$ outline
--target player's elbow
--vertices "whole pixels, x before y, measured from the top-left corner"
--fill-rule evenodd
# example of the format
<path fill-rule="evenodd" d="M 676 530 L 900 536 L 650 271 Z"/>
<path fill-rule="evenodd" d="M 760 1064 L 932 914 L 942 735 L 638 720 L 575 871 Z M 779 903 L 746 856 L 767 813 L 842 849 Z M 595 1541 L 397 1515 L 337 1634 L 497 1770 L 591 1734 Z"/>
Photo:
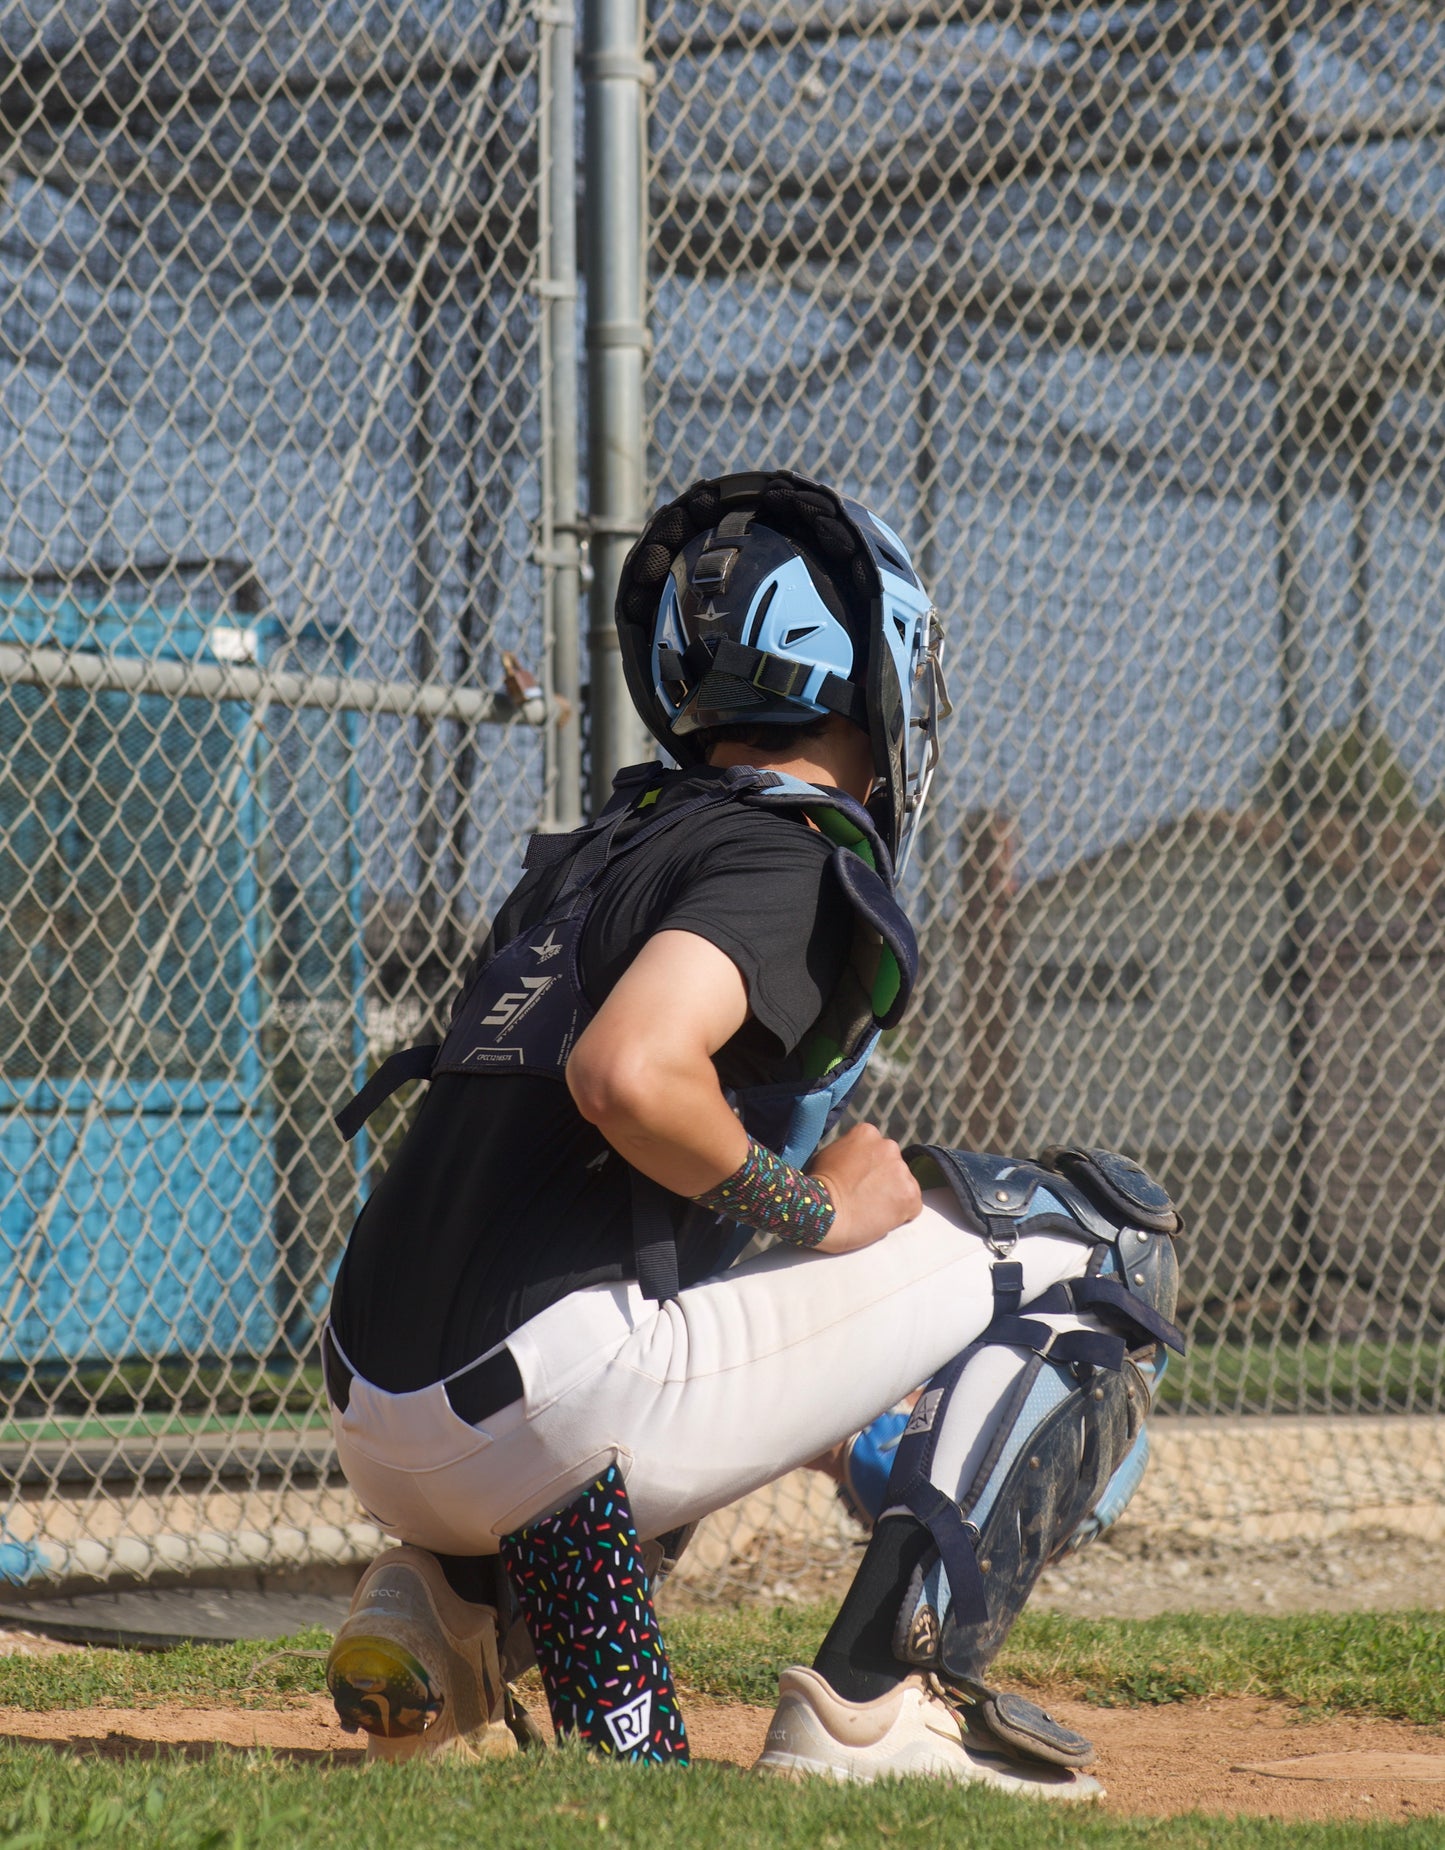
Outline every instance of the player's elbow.
<path fill-rule="evenodd" d="M 585 1035 L 571 1056 L 566 1069 L 566 1081 L 572 1098 L 583 1118 L 607 1134 L 612 1129 L 646 1126 L 655 1109 L 660 1081 L 655 1061 L 636 1043 L 590 1042 Z"/>

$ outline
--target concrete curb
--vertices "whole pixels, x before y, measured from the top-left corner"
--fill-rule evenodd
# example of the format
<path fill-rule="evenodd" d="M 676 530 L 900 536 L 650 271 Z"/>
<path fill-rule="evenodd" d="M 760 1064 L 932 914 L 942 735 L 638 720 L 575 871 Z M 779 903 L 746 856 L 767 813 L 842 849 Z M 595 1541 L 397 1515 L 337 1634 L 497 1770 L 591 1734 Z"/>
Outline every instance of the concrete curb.
<path fill-rule="evenodd" d="M 1363 1416 L 1157 1419 L 1150 1427 L 1153 1460 L 1120 1528 L 1149 1531 L 1161 1541 L 1212 1538 L 1248 1543 L 1308 1539 L 1353 1530 L 1383 1530 L 1445 1542 L 1445 1416 Z M 838 1506 L 831 1483 L 816 1472 L 798 1471 L 706 1519 L 678 1570 L 678 1579 L 697 1588 L 747 1584 L 787 1574 L 791 1558 L 803 1551 L 820 1568 L 836 1568 L 856 1552 L 862 1534 Z"/>
<path fill-rule="evenodd" d="M 1157 1420 L 1151 1427 L 1153 1461 L 1121 1527 L 1149 1531 L 1166 1548 L 1170 1537 L 1268 1543 L 1370 1529 L 1445 1541 L 1445 1417 L 1365 1416 Z M 244 1568 L 266 1571 L 316 1563 L 361 1564 L 389 1543 L 341 1484 L 304 1490 L 149 1494 L 22 1497 L 7 1511 L 0 1576 L 16 1584 L 82 1579 L 99 1582 Z M 774 1579 L 783 1590 L 810 1566 L 835 1574 L 857 1557 L 863 1533 L 842 1511 L 828 1478 L 797 1470 L 704 1520 L 677 1576 L 700 1593 L 755 1589 Z"/>

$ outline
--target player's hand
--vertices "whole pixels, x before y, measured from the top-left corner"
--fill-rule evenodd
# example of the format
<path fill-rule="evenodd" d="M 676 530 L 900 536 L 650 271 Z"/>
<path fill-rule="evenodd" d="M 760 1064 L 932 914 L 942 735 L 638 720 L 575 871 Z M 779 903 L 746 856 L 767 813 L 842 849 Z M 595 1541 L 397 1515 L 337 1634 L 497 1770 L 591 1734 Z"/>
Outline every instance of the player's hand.
<path fill-rule="evenodd" d="M 837 1213 L 827 1236 L 816 1250 L 826 1253 L 840 1253 L 859 1249 L 882 1239 L 894 1228 L 914 1219 L 922 1209 L 921 1187 L 904 1162 L 898 1143 L 884 1137 L 876 1126 L 865 1123 L 854 1126 L 816 1155 L 807 1170 L 826 1185 Z"/>

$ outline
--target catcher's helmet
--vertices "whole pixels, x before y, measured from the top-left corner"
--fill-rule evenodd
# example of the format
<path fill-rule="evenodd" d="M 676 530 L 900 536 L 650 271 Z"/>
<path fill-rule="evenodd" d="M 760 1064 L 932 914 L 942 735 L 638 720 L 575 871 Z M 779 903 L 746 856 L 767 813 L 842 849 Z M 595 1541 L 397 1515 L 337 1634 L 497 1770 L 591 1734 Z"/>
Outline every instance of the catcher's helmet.
<path fill-rule="evenodd" d="M 942 628 L 901 541 L 875 514 L 825 485 L 787 471 L 731 475 L 698 482 L 652 517 L 623 566 L 615 615 L 632 700 L 656 738 L 683 764 L 702 761 L 704 732 L 728 724 L 786 724 L 829 713 L 841 713 L 869 734 L 878 778 L 870 804 L 881 833 L 901 863 L 937 760 L 937 719 L 948 710 L 941 675 Z"/>

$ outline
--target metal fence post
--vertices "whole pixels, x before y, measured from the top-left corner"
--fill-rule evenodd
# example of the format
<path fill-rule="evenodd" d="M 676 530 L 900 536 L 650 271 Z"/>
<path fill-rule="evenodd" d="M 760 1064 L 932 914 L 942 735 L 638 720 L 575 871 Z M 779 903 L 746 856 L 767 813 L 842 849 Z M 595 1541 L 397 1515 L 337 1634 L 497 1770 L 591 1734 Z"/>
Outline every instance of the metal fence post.
<path fill-rule="evenodd" d="M 1288 1016 L 1289 1086 L 1283 1114 L 1292 1241 L 1286 1268 L 1307 1302 L 1312 1286 L 1306 1274 L 1319 1211 L 1313 1168 L 1317 1009 L 1312 961 L 1315 931 L 1306 867 L 1309 849 L 1305 786 L 1308 745 L 1305 705 L 1305 594 L 1301 571 L 1300 399 L 1297 281 L 1299 224 L 1293 0 L 1278 0 L 1268 16 L 1266 37 L 1271 77 L 1269 121 L 1272 367 L 1275 395 L 1269 478 L 1274 501 L 1278 663 L 1284 931 L 1279 960 Z"/>
<path fill-rule="evenodd" d="M 615 769 L 644 755 L 642 730 L 627 694 L 613 623 L 613 600 L 622 562 L 640 527 L 644 507 L 646 467 L 643 384 L 645 351 L 644 288 L 647 260 L 643 162 L 646 128 L 644 89 L 650 72 L 641 55 L 642 11 L 640 0 L 583 0 L 586 189 L 584 219 L 589 428 L 588 461 L 592 579 L 589 625 L 591 786 L 594 810 L 607 797 Z"/>
<path fill-rule="evenodd" d="M 551 688 L 567 707 L 554 721 L 549 821 L 560 831 L 574 827 L 583 819 L 580 689 L 581 677 L 578 422 L 576 140 L 575 117 L 575 14 L 570 1 L 540 9 L 546 116 L 545 130 L 546 249 L 539 254 L 547 270 L 542 286 L 547 324 L 548 415 L 550 430 L 550 553 L 552 637 Z"/>

